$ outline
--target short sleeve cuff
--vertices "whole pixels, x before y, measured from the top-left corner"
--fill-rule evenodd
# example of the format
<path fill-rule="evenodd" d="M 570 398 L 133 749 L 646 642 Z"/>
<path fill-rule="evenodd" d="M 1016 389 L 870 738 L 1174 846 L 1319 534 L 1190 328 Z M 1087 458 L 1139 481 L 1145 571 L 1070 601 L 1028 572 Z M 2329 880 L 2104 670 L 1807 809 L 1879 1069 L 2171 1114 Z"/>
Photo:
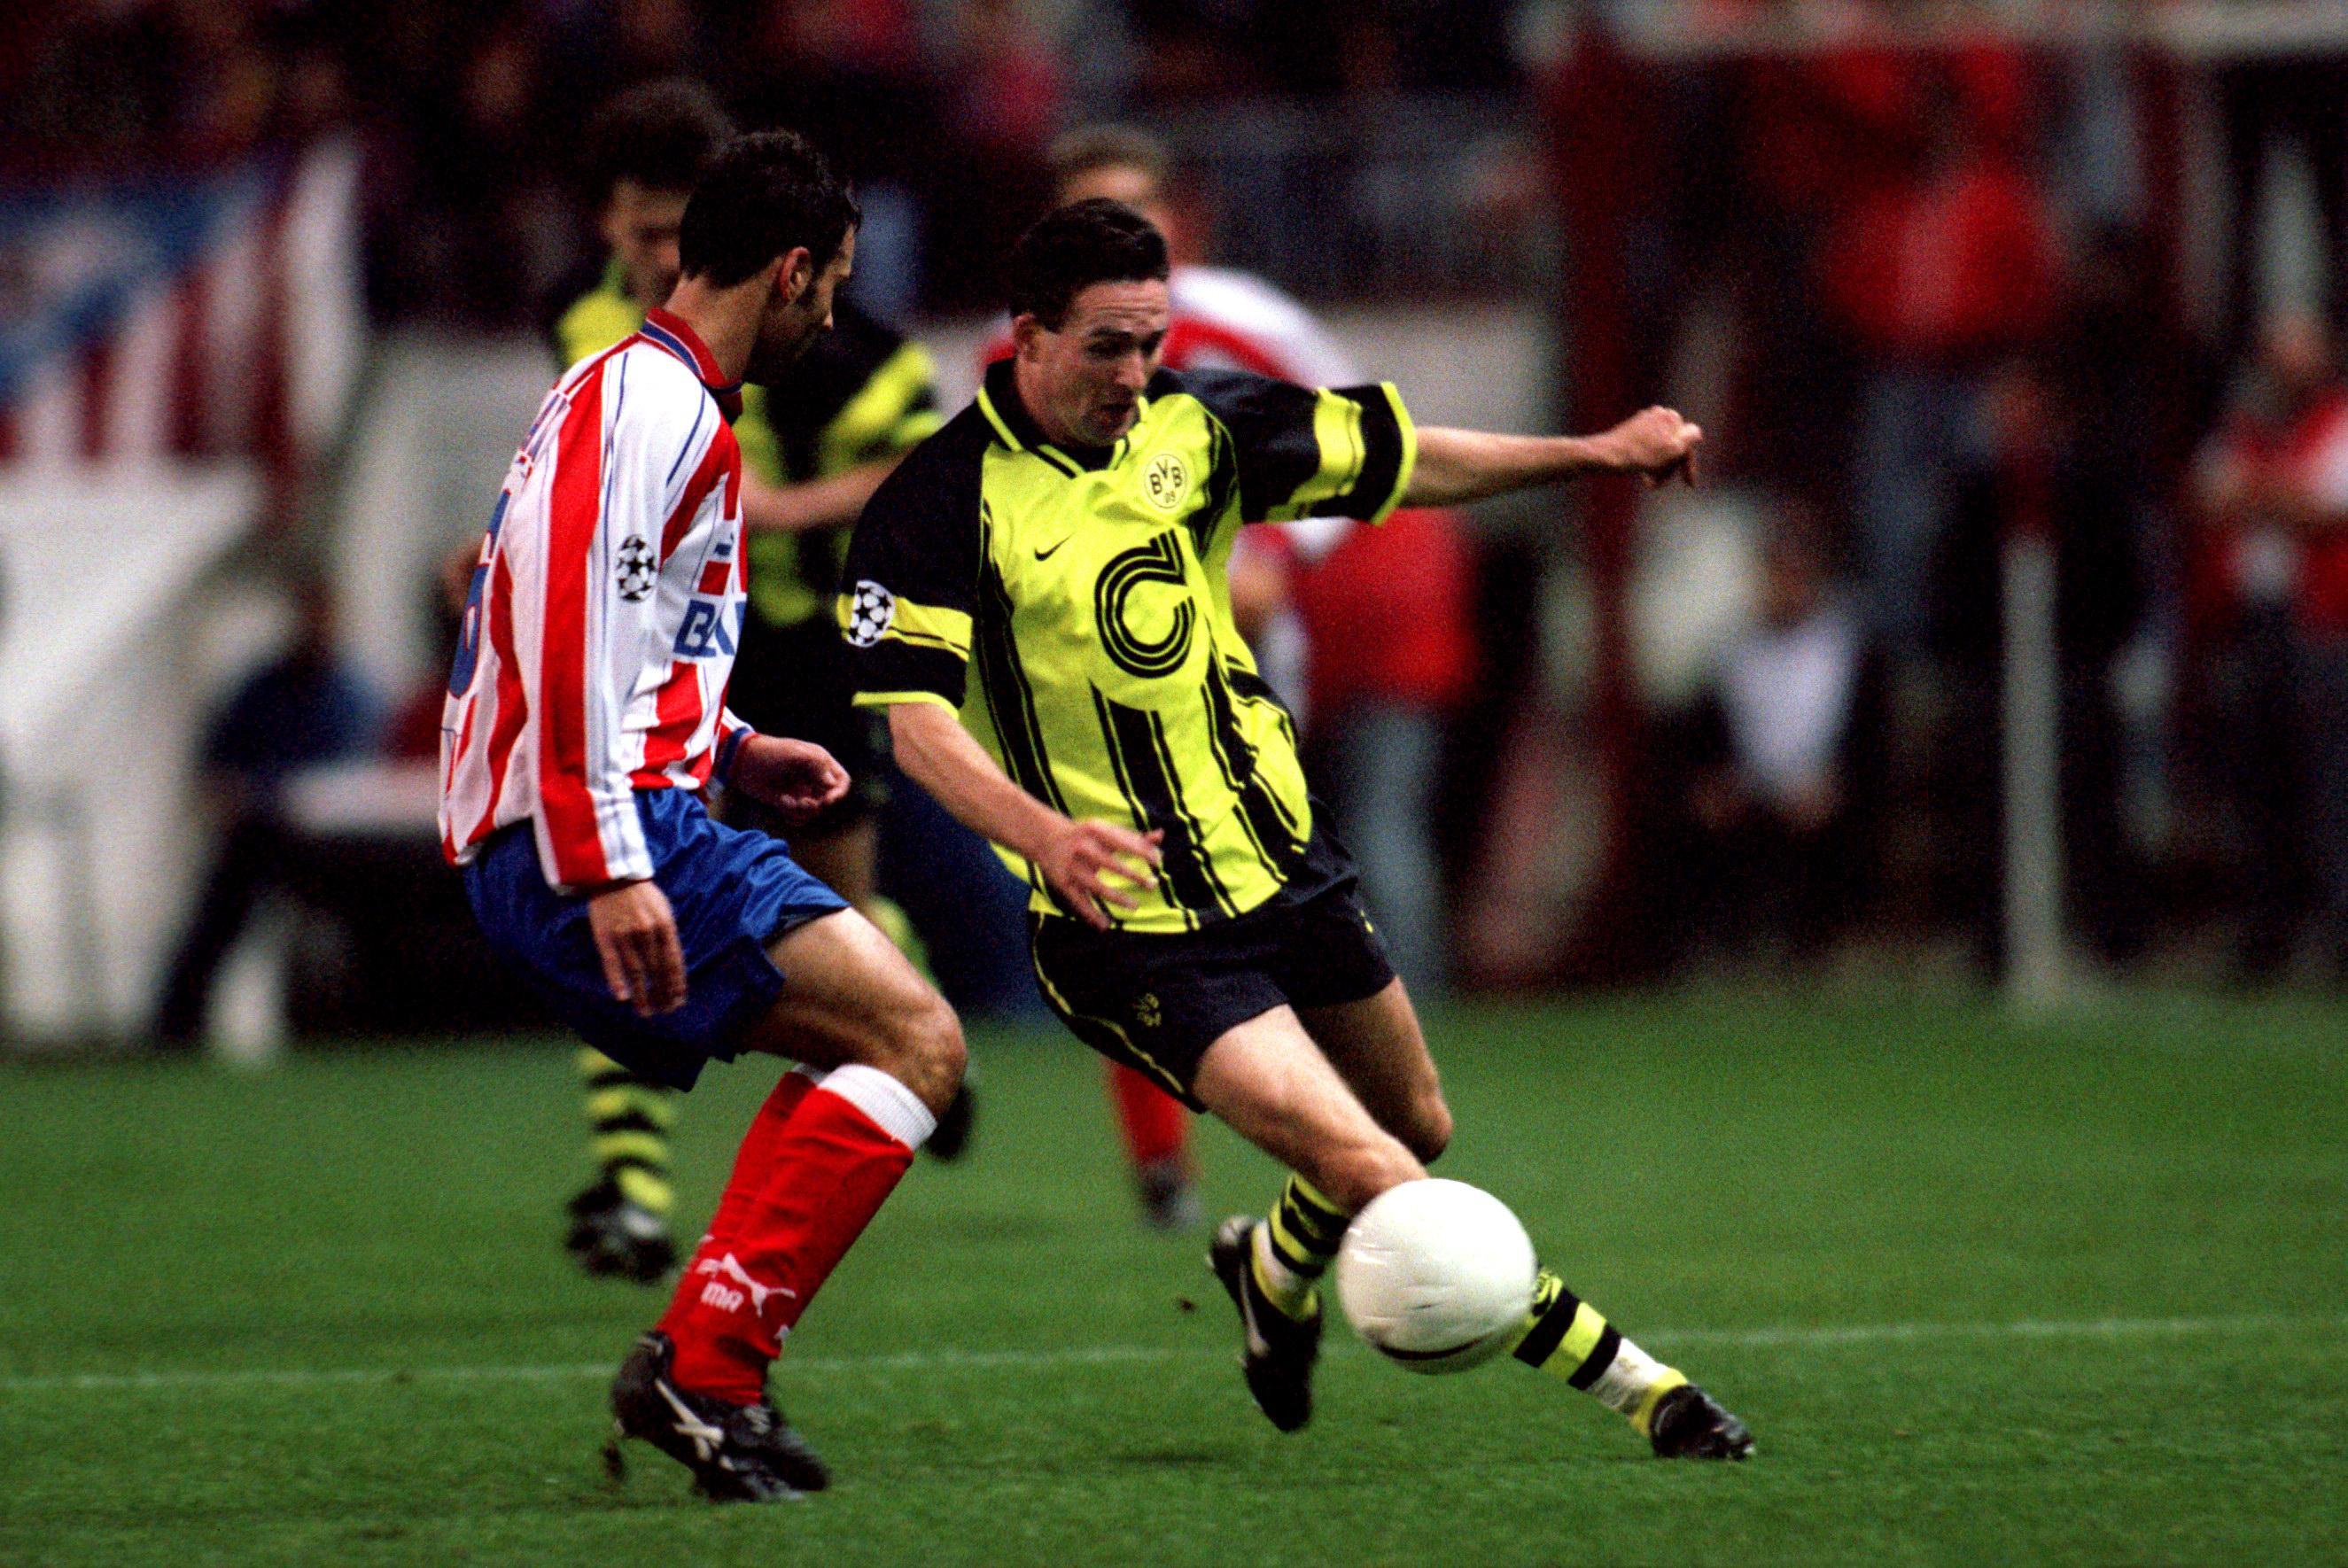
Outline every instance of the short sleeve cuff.
<path fill-rule="evenodd" d="M 936 705 L 950 712 L 959 712 L 959 704 L 934 692 L 915 690 L 911 691 L 859 691 L 852 699 L 852 703 L 859 707 L 880 708 L 918 703 Z"/>
<path fill-rule="evenodd" d="M 965 689 L 966 662 L 961 656 L 936 647 L 918 646 L 891 638 L 856 651 L 855 668 L 860 703 L 874 696 L 886 696 L 894 701 L 911 700 L 910 694 L 920 694 L 958 710 Z"/>
<path fill-rule="evenodd" d="M 1392 382 L 1341 390 L 1340 395 L 1354 402 L 1360 410 L 1363 458 L 1360 471 L 1353 486 L 1311 510 L 1316 515 L 1350 517 L 1373 524 L 1382 522 L 1403 502 L 1415 471 L 1417 446 L 1415 425 L 1402 398 Z"/>

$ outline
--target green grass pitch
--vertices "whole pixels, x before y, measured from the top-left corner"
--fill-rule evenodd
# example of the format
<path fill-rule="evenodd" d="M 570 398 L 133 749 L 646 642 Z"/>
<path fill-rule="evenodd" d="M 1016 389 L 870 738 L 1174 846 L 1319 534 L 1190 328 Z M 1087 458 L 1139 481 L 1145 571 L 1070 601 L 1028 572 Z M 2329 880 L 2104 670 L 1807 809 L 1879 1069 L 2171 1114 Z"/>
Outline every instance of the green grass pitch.
<path fill-rule="evenodd" d="M 1138 1230 L 1093 1059 L 1057 1036 L 980 1036 L 983 1124 L 964 1166 L 920 1165 L 811 1312 L 781 1366 L 777 1397 L 837 1469 L 831 1493 L 779 1508 L 712 1510 L 648 1449 L 619 1489 L 599 1472 L 606 1370 L 660 1297 L 573 1276 L 555 1248 L 558 1202 L 584 1173 L 568 1057 L 553 1044 L 312 1052 L 258 1077 L 177 1064 L 0 1067 L 0 1563 L 793 1563 L 834 1564 L 2328 1563 L 2348 1563 L 2348 1041 L 2336 1007 L 2144 995 L 2027 1030 L 1966 999 L 1723 993 L 1438 1014 L 1429 1021 L 1461 1129 L 1443 1170 L 1507 1198 L 1570 1284 L 1751 1420 L 1760 1453 L 1744 1467 L 1665 1465 L 1591 1400 L 1504 1361 L 1460 1378 L 1416 1378 L 1381 1363 L 1334 1326 L 1313 1428 L 1283 1439 L 1254 1415 L 1233 1367 L 1235 1327 L 1190 1239 Z M 699 1220 L 771 1066 L 716 1069 L 681 1121 L 682 1203 Z M 1205 1138 L 1210 1211 L 1262 1207 L 1276 1183 L 1269 1164 L 1215 1128 Z"/>

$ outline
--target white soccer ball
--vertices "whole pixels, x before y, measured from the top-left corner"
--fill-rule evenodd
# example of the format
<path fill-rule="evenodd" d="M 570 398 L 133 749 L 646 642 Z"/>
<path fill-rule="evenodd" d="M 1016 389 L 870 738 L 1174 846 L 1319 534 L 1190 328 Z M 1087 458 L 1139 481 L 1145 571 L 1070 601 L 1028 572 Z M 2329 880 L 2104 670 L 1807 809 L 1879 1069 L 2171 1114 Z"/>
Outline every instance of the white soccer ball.
<path fill-rule="evenodd" d="M 1431 1374 L 1461 1371 L 1480 1364 L 1504 1349 L 1521 1328 L 1532 1300 L 1537 1266 L 1531 1241 L 1511 1210 L 1487 1192 L 1457 1181 L 1421 1178 L 1384 1192 L 1354 1217 L 1344 1238 L 1334 1269 L 1337 1296 L 1347 1317 L 1370 1346 L 1413 1371 Z"/>

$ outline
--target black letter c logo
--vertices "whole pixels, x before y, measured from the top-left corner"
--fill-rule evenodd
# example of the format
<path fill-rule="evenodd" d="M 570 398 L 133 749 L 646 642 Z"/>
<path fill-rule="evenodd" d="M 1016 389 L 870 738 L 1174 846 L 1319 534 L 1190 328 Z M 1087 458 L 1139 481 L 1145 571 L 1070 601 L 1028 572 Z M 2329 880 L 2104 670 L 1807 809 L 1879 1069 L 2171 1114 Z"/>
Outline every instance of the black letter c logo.
<path fill-rule="evenodd" d="M 1171 628 L 1162 636 L 1151 641 L 1131 631 L 1124 619 L 1127 599 L 1144 583 L 1167 583 L 1181 589 L 1188 585 L 1175 533 L 1168 530 L 1146 544 L 1117 555 L 1107 565 L 1098 579 L 1096 593 L 1097 617 L 1107 652 L 1119 668 L 1142 678 L 1158 678 L 1178 671 L 1188 658 L 1196 618 L 1195 608 L 1187 593 L 1175 609 Z"/>

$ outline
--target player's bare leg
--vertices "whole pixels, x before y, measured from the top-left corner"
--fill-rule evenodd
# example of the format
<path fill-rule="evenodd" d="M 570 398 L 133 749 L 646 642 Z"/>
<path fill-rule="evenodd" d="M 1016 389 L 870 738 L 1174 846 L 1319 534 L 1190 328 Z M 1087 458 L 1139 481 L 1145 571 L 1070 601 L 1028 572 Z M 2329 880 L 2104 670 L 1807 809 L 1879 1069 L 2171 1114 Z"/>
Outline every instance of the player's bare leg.
<path fill-rule="evenodd" d="M 1405 1143 L 1381 1126 L 1313 1039 L 1294 1009 L 1282 1006 L 1229 1030 L 1203 1053 L 1193 1087 L 1200 1102 L 1255 1145 L 1310 1182 L 1348 1216 L 1389 1186 L 1425 1175 L 1424 1166 Z"/>
<path fill-rule="evenodd" d="M 1210 1258 L 1238 1303 L 1250 1335 L 1246 1363 L 1251 1389 L 1275 1424 L 1292 1430 L 1310 1416 L 1309 1379 L 1320 1315 L 1314 1284 L 1334 1256 L 1349 1217 L 1386 1188 L 1420 1176 L 1448 1143 L 1453 1124 L 1424 1035 L 1400 980 L 1363 1001 L 1296 1012 L 1279 1009 L 1223 1037 L 1203 1058 L 1195 1085 L 1201 1101 L 1295 1173 L 1271 1219 L 1228 1221 Z M 1651 1358 L 1545 1268 L 1515 1354 L 1529 1365 L 1560 1373 L 1627 1418 L 1662 1456 L 1743 1459 L 1753 1446 L 1743 1425 L 1678 1371 Z M 1288 1320 L 1262 1335 L 1269 1306 Z"/>
<path fill-rule="evenodd" d="M 754 1119 L 716 1214 L 657 1330 L 642 1337 L 613 1387 L 613 1403 L 623 1435 L 644 1438 L 687 1464 L 711 1495 L 761 1500 L 824 1486 L 827 1472 L 765 1398 L 767 1370 L 825 1279 L 895 1186 L 959 1086 L 964 1058 L 963 1039 L 952 1009 L 887 938 L 860 915 L 847 909 L 810 921 L 773 944 L 769 953 L 785 978 L 785 990 L 740 1041 L 742 1048 L 798 1059 Z"/>
<path fill-rule="evenodd" d="M 864 1065 L 889 1073 L 917 1093 L 933 1116 L 953 1098 L 966 1057 L 960 1025 L 948 1003 L 874 923 L 851 910 L 810 922 L 779 939 L 768 951 L 786 979 L 786 990 L 745 1037 L 744 1047 L 828 1068 Z"/>
<path fill-rule="evenodd" d="M 867 814 L 823 834 L 802 833 L 790 837 L 792 854 L 801 866 L 841 896 L 918 966 L 922 946 L 902 909 L 880 892 L 877 871 L 879 825 L 877 818 Z M 974 1104 L 967 1081 L 940 1115 L 938 1125 L 923 1150 L 933 1157 L 949 1162 L 958 1159 L 967 1147 L 974 1116 Z"/>
<path fill-rule="evenodd" d="M 1304 1028 L 1375 1121 L 1403 1142 L 1424 1163 L 1432 1163 L 1450 1143 L 1452 1120 L 1424 1033 L 1403 982 L 1398 978 L 1375 995 L 1361 1001 L 1299 1010 Z"/>
<path fill-rule="evenodd" d="M 1388 1187 L 1424 1175 L 1423 1166 L 1404 1144 L 1377 1123 L 1308 1034 L 1294 1010 L 1283 1005 L 1229 1030 L 1206 1050 L 1192 1089 L 1204 1106 L 1294 1173 L 1269 1218 L 1232 1215 L 1218 1228 L 1208 1259 L 1240 1312 L 1243 1330 L 1242 1368 L 1250 1391 L 1267 1418 L 1282 1431 L 1298 1430 L 1311 1419 L 1311 1378 L 1324 1319 L 1316 1283 L 1336 1249 L 1351 1214 Z"/>

